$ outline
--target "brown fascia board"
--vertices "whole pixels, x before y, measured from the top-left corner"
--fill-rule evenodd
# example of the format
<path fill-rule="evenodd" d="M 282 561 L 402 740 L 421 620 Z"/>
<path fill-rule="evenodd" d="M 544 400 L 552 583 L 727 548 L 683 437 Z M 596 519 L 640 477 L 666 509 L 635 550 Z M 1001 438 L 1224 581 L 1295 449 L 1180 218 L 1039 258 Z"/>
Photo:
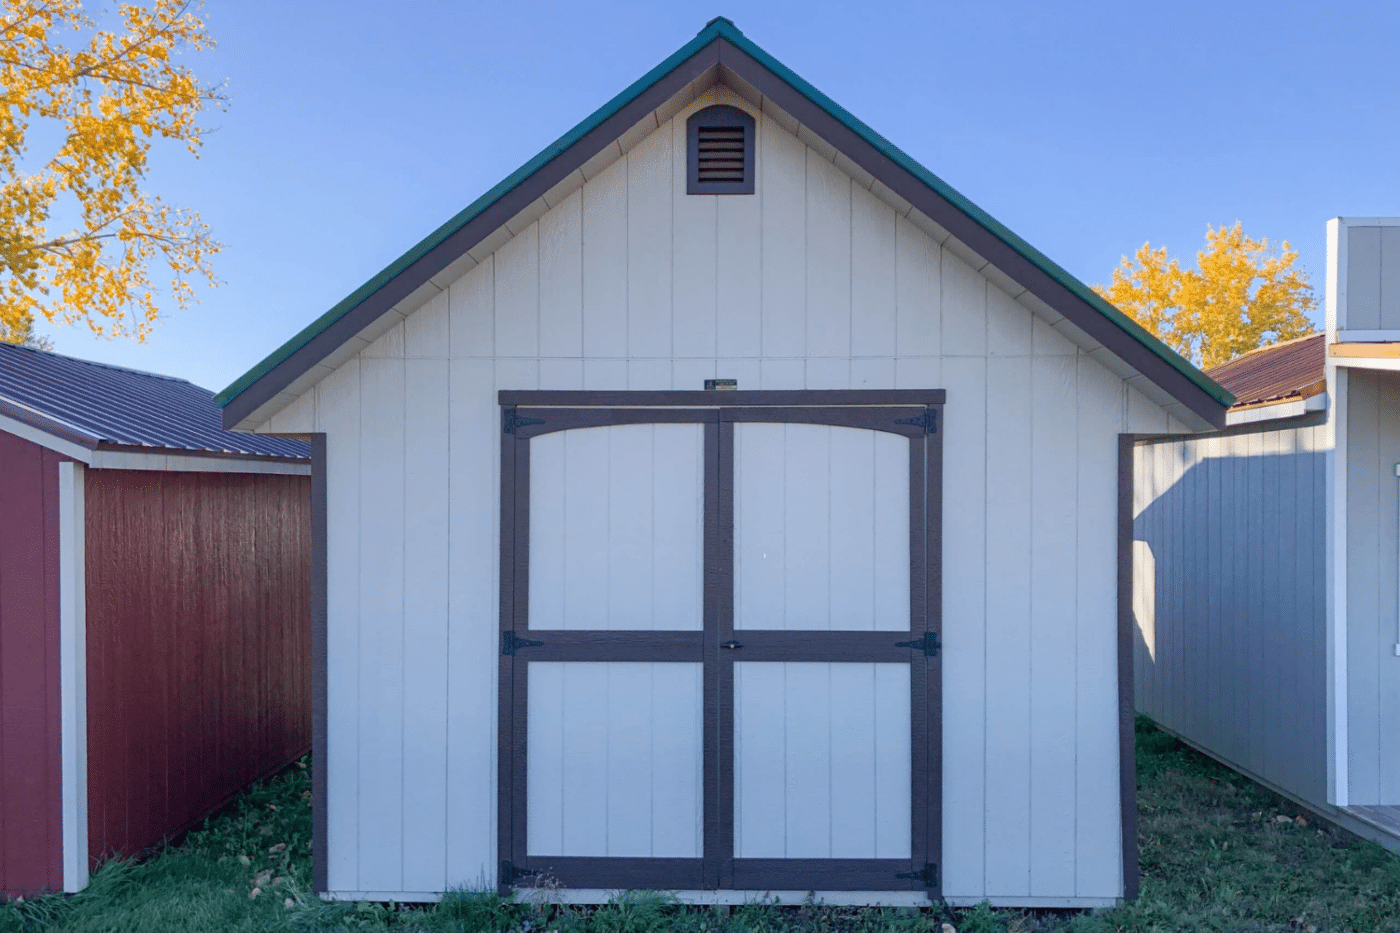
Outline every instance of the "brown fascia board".
<path fill-rule="evenodd" d="M 297 350 L 229 402 L 222 412 L 224 429 L 234 429 L 293 382 L 539 198 L 704 73 L 717 65 L 728 69 L 976 252 L 1158 386 L 1211 426 L 1221 428 L 1225 423 L 1225 407 L 1114 323 L 960 209 L 896 163 L 780 77 L 727 40 L 720 37 L 697 52 L 408 268 Z"/>
<path fill-rule="evenodd" d="M 732 44 L 720 38 L 720 63 L 737 74 L 781 108 L 977 253 L 1179 401 L 1209 424 L 1219 429 L 1225 425 L 1225 407 L 1103 315 L 956 206 L 903 169 L 822 108 Z"/>
<path fill-rule="evenodd" d="M 224 429 L 231 430 L 302 375 L 372 323 L 565 179 L 648 115 L 719 63 L 718 41 L 706 45 L 492 205 L 325 330 L 306 343 L 228 403 L 222 413 Z"/>

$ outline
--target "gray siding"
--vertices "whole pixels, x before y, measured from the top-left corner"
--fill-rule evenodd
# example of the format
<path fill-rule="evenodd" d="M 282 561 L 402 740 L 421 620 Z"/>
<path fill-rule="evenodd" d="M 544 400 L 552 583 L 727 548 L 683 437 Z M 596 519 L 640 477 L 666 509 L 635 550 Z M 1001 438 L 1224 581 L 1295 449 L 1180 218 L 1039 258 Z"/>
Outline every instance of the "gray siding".
<path fill-rule="evenodd" d="M 1364 226 L 1347 226 L 1347 293 L 1345 329 L 1355 330 L 1400 329 L 1400 226 Z"/>
<path fill-rule="evenodd" d="M 1400 374 L 1353 369 L 1347 373 L 1347 641 L 1348 779 L 1349 803 L 1360 805 L 1400 805 L 1400 660 L 1393 648 L 1399 641 L 1397 615 L 1397 483 L 1395 468 L 1400 459 Z"/>
<path fill-rule="evenodd" d="M 1309 801 L 1326 803 L 1326 655 L 1324 553 L 1325 428 L 1320 426 L 1143 444 L 1135 453 L 1134 608 L 1138 632 L 1135 657 L 1136 709 L 1228 762 Z"/>

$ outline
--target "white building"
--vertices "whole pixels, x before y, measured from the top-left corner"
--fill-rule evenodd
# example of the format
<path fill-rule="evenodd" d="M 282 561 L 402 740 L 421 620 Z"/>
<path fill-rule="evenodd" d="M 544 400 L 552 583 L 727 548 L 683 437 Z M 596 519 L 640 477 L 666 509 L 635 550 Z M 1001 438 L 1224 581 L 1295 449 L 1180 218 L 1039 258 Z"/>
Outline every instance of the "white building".
<path fill-rule="evenodd" d="M 1222 425 L 1230 395 L 721 19 L 264 361 L 221 395 L 227 426 L 314 439 L 323 563 L 318 631 L 316 882 L 329 897 L 431 899 L 452 886 L 523 884 L 550 875 L 570 900 L 601 900 L 620 887 L 666 888 L 692 900 L 737 902 L 764 894 L 864 903 L 925 903 L 930 895 L 1008 905 L 1097 906 L 1135 895 L 1137 880 L 1131 737 L 1131 620 L 1119 604 L 1128 587 L 1128 433 L 1192 432 Z M 737 380 L 737 391 L 705 390 L 708 380 Z"/>
<path fill-rule="evenodd" d="M 1240 398 L 1225 435 L 1195 439 L 1163 438 L 1138 446 L 1135 516 L 1138 708 L 1192 744 L 1331 820 L 1400 851 L 1400 606 L 1397 602 L 1397 486 L 1400 482 L 1400 219 L 1337 218 L 1328 225 L 1327 332 L 1254 353 L 1210 372 Z"/>

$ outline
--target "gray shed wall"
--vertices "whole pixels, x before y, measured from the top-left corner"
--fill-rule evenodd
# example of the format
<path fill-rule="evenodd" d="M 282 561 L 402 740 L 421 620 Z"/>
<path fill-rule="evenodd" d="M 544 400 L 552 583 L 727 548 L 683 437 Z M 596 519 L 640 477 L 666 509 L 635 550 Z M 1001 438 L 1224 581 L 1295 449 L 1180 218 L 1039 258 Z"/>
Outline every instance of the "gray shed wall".
<path fill-rule="evenodd" d="M 1134 612 L 1137 623 L 1135 697 L 1137 710 L 1238 768 L 1309 801 L 1326 803 L 1325 466 L 1325 426 L 1141 444 L 1135 450 Z"/>
<path fill-rule="evenodd" d="M 1398 512 L 1396 466 L 1400 458 L 1400 374 L 1352 369 L 1347 372 L 1347 619 L 1348 802 L 1355 805 L 1400 805 L 1400 659 L 1393 648 L 1400 640 L 1397 617 L 1397 534 Z"/>
<path fill-rule="evenodd" d="M 1346 287 L 1347 291 L 1344 328 L 1350 330 L 1400 329 L 1400 226 L 1348 226 Z"/>

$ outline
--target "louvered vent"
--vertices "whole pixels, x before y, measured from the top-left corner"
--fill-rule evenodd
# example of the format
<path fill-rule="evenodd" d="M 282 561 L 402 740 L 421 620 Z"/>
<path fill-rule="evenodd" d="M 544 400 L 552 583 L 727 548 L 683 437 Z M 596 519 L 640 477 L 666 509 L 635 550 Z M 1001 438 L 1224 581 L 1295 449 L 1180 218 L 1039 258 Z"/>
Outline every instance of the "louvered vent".
<path fill-rule="evenodd" d="M 727 105 L 713 105 L 692 114 L 688 120 L 688 193 L 718 195 L 752 194 L 754 190 L 755 126 L 753 117 L 742 109 Z"/>
<path fill-rule="evenodd" d="M 701 184 L 722 183 L 743 183 L 746 173 L 745 126 L 702 126 L 698 128 L 697 155 L 697 179 Z"/>

